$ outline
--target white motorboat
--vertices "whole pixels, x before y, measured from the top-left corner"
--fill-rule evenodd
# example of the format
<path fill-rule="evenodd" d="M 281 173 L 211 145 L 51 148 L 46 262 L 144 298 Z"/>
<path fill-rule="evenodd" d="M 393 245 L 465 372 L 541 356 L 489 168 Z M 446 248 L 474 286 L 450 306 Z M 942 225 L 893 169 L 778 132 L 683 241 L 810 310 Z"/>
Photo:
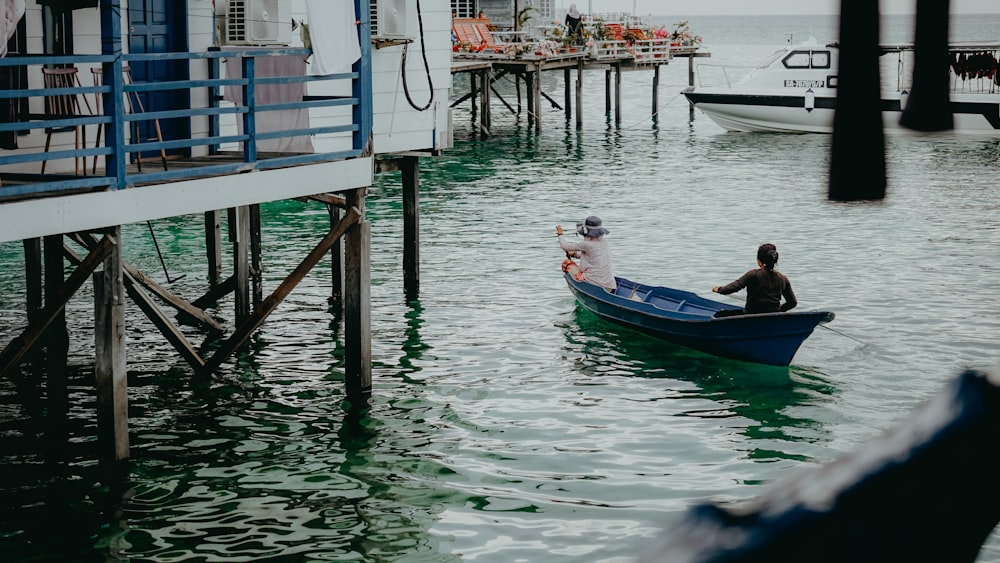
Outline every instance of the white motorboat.
<path fill-rule="evenodd" d="M 836 105 L 839 49 L 837 43 L 822 45 L 811 39 L 806 42 L 781 48 L 757 66 L 734 75 L 735 67 L 706 64 L 697 65 L 697 84 L 683 91 L 689 102 L 726 130 L 742 132 L 759 132 L 832 133 Z M 998 66 L 1000 41 L 950 44 L 950 98 L 954 121 L 954 132 L 1000 136 L 1000 78 Z M 880 60 L 883 120 L 886 130 L 900 129 L 899 120 L 909 95 L 913 65 L 913 44 L 886 44 L 881 46 Z M 702 85 L 713 81 L 718 84 Z"/>

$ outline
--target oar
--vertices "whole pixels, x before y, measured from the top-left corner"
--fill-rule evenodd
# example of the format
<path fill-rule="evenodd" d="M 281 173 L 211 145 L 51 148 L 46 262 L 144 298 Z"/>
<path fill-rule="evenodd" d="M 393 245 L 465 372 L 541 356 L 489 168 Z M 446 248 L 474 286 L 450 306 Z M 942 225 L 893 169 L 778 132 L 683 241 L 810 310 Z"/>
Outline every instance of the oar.
<path fill-rule="evenodd" d="M 853 337 L 837 330 L 833 329 L 829 327 L 824 324 L 820 324 L 819 327 L 824 328 L 842 336 L 856 341 L 867 347 L 868 343 Z"/>
<path fill-rule="evenodd" d="M 819 324 L 818 326 L 826 329 L 845 337 L 856 341 L 866 346 L 868 345 L 868 343 L 846 334 L 835 329 L 830 328 L 824 324 Z M 718 294 L 728 298 L 737 299 L 733 296 L 729 294 Z"/>

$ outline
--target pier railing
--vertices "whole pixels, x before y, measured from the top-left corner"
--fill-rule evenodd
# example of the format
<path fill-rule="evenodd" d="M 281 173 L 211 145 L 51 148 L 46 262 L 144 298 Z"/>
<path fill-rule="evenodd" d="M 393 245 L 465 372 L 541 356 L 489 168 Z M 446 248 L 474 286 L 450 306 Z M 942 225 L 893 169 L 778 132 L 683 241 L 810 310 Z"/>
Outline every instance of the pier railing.
<path fill-rule="evenodd" d="M 353 72 L 322 76 L 260 76 L 257 64 L 272 57 L 309 57 L 310 49 L 249 49 L 200 52 L 109 55 L 11 55 L 0 59 L 0 71 L 9 76 L 40 78 L 43 68 L 76 68 L 74 83 L 38 88 L 7 88 L 0 90 L 0 100 L 14 109 L 0 117 L 0 135 L 6 134 L 8 145 L 0 149 L 0 200 L 83 191 L 124 189 L 131 186 L 346 159 L 361 156 L 367 151 L 372 125 L 370 72 Z M 131 81 L 128 70 L 161 63 L 186 66 L 185 80 Z M 266 152 L 258 149 L 268 140 L 307 139 L 312 152 Z M 168 120 L 185 120 L 191 133 L 184 138 L 164 138 L 151 132 Z M 147 104 L 138 109 L 133 105 L 154 95 L 190 100 L 176 109 L 158 109 Z M 158 166 L 160 151 L 217 158 L 192 159 L 183 166 Z M 259 94 L 269 88 L 301 89 L 303 96 L 268 100 Z M 266 118 L 285 111 L 303 112 L 307 119 L 286 121 Z M 221 64 L 238 59 L 240 76 L 221 76 Z M 59 136 L 60 145 L 49 147 L 46 139 L 51 131 Z M 135 123 L 152 133 L 134 137 Z M 76 100 L 77 107 L 56 106 L 67 99 Z M 68 168 L 66 162 L 81 160 L 85 166 Z M 82 140 L 65 140 L 77 129 Z M 222 88 L 237 96 L 221 96 Z M 131 164 L 141 162 L 138 172 Z M 311 95 L 304 95 L 307 84 Z"/>

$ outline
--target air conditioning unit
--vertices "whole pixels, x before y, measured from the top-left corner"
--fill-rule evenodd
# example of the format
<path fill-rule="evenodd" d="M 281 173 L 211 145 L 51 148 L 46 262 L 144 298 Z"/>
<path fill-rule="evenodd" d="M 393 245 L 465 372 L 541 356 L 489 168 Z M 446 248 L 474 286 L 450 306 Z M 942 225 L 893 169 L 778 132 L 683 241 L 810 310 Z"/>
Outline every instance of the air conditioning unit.
<path fill-rule="evenodd" d="M 402 38 L 407 36 L 406 14 L 407 12 L 406 0 L 377 0 L 377 8 L 376 21 L 377 29 L 376 36 L 386 38 Z"/>
<path fill-rule="evenodd" d="M 291 27 L 290 0 L 229 0 L 225 16 L 224 43 L 230 45 L 256 46 L 277 45 L 288 45 L 291 40 Z"/>

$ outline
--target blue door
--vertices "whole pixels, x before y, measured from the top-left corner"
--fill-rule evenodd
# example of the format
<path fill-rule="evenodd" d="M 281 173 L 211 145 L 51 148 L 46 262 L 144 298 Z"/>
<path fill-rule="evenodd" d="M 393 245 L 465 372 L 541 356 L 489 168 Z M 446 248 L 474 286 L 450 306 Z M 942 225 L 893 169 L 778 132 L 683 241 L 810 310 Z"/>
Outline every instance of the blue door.
<path fill-rule="evenodd" d="M 131 53 L 155 53 L 186 52 L 188 48 L 188 36 L 186 6 L 187 2 L 174 0 L 130 0 L 128 4 L 129 26 L 129 49 Z M 137 82 L 158 82 L 190 79 L 187 61 L 134 62 L 130 63 L 132 81 Z M 190 96 L 188 90 L 175 90 L 144 93 L 140 95 L 143 110 L 147 112 L 190 109 Z M 189 139 L 191 130 L 189 117 L 158 120 L 163 140 Z M 140 122 L 140 141 L 147 141 L 156 137 L 154 122 Z M 190 154 L 190 149 L 173 149 L 167 153 L 185 156 Z M 159 151 L 149 151 L 150 156 L 157 155 Z M 144 159 L 148 153 L 143 152 Z"/>

